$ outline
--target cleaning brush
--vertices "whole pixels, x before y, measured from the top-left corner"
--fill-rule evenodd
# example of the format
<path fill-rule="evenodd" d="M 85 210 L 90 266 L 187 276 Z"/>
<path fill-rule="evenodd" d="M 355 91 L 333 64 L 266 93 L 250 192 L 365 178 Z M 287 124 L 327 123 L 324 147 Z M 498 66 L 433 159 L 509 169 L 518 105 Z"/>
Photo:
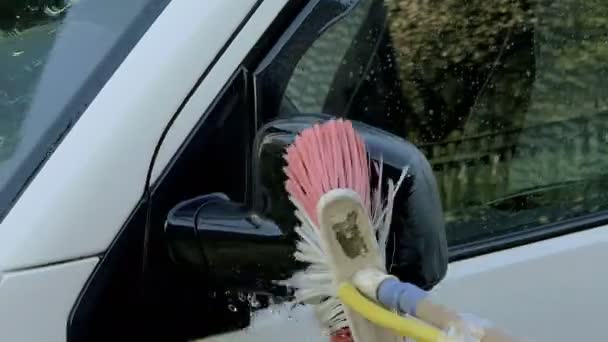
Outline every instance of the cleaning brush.
<path fill-rule="evenodd" d="M 378 183 L 375 189 L 370 188 L 371 164 L 363 139 L 357 134 L 350 121 L 337 119 L 316 124 L 300 133 L 285 153 L 287 179 L 285 186 L 289 199 L 296 208 L 295 215 L 301 224 L 294 229 L 299 236 L 294 257 L 309 266 L 281 283 L 295 288 L 296 302 L 314 305 L 319 322 L 330 331 L 333 341 L 380 342 L 402 341 L 405 336 L 420 342 L 454 342 L 471 341 L 494 342 L 512 342 L 517 341 L 499 330 L 491 327 L 484 328 L 427 298 L 428 293 L 415 285 L 401 282 L 387 272 L 386 245 L 390 228 L 394 198 L 408 171 L 405 167 L 396 185 L 389 179 L 387 195 L 382 195 L 382 163 L 373 163 L 378 175 Z"/>
<path fill-rule="evenodd" d="M 386 245 L 389 234 L 394 198 L 401 184 L 407 175 L 407 168 L 403 169 L 398 182 L 388 180 L 387 195 L 382 195 L 382 163 L 371 162 L 362 139 L 355 131 L 350 121 L 339 119 L 324 122 L 302 131 L 287 149 L 285 156 L 287 164 L 284 170 L 287 176 L 285 187 L 300 225 L 294 229 L 300 238 L 296 245 L 295 259 L 308 264 L 307 268 L 296 273 L 283 283 L 295 289 L 295 298 L 297 302 L 314 305 L 318 320 L 334 336 L 344 333 L 347 328 L 353 331 L 352 320 L 357 321 L 357 328 L 365 330 L 377 329 L 375 333 L 358 331 L 353 333 L 356 341 L 358 333 L 371 336 L 385 335 L 382 342 L 402 340 L 387 331 L 378 333 L 378 328 L 365 320 L 361 320 L 338 299 L 338 284 L 336 277 L 348 278 L 349 257 L 361 252 L 361 247 L 369 252 L 357 267 L 374 267 L 386 273 Z M 361 211 L 360 215 L 344 218 L 363 226 L 370 224 L 373 232 L 373 242 L 357 246 L 357 242 L 365 241 L 364 236 L 358 241 L 354 235 L 358 232 L 343 232 L 341 239 L 350 239 L 350 245 L 342 245 L 346 258 L 336 261 L 336 249 L 329 246 L 322 233 L 330 230 L 329 224 L 323 227 L 323 219 L 318 213 L 326 213 L 329 221 L 336 215 L 329 207 L 339 207 L 341 203 L 350 208 L 348 213 Z M 379 182 L 374 190 L 370 185 L 371 169 L 373 165 Z M 372 342 L 363 338 L 358 341 Z M 360 260 L 353 256 L 351 260 Z"/>

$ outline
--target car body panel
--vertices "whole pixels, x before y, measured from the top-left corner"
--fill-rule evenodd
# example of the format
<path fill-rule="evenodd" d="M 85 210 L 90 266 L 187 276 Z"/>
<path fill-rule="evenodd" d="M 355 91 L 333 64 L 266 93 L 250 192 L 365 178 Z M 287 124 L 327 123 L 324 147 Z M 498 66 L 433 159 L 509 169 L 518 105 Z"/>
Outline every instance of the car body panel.
<path fill-rule="evenodd" d="M 451 263 L 446 278 L 432 292 L 432 298 L 461 312 L 477 315 L 517 335 L 539 341 L 565 342 L 582 340 L 601 341 L 607 336 L 603 321 L 603 313 L 608 305 L 608 297 L 604 294 L 608 285 L 608 274 L 602 271 L 602 261 L 608 259 L 608 225 L 514 248 Z M 263 342 L 288 336 L 291 342 L 306 342 L 324 340 L 324 333 L 316 323 L 314 313 L 310 308 L 283 304 L 275 305 L 256 313 L 248 329 L 199 340 L 207 342 Z"/>
<path fill-rule="evenodd" d="M 61 264 L 14 272 L 5 273 L 0 280 L 0 340 L 16 342 L 47 341 L 66 341 L 66 320 L 80 291 L 99 259 L 94 257 Z"/>
<path fill-rule="evenodd" d="M 473 258 L 452 263 L 446 278 L 434 293 L 437 300 L 459 310 L 472 313 L 488 319 L 514 333 L 540 341 L 604 341 L 608 333 L 603 323 L 605 309 L 608 305 L 608 297 L 605 292 L 608 287 L 608 273 L 604 272 L 603 260 L 608 260 L 608 225 L 587 230 Z"/>

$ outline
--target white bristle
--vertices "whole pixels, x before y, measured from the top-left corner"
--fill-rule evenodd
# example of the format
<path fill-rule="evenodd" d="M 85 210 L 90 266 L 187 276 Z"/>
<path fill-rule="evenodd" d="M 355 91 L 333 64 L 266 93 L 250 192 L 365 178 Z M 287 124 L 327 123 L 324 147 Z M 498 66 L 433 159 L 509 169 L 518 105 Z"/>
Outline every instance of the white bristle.
<path fill-rule="evenodd" d="M 387 196 L 386 205 L 382 213 L 382 219 L 379 220 L 377 229 L 378 231 L 378 241 L 383 258 L 386 260 L 386 247 L 390 231 L 390 227 L 392 220 L 392 216 L 394 201 L 396 195 L 398 190 L 401 186 L 410 167 L 405 167 L 402 172 L 398 181 L 395 185 L 392 180 L 388 179 L 388 191 Z"/>
<path fill-rule="evenodd" d="M 348 322 L 342 305 L 335 297 L 332 297 L 323 302 L 316 307 L 316 311 L 317 317 L 320 321 L 325 323 L 327 329 L 328 327 L 332 333 L 348 326 Z"/>
<path fill-rule="evenodd" d="M 372 224 L 375 230 L 376 235 L 377 234 L 377 230 L 380 225 L 379 224 L 382 216 L 377 213 L 381 213 L 383 209 L 381 191 L 381 176 L 378 177 L 378 182 L 375 189 L 373 189 L 372 194 L 371 206 L 372 220 Z M 382 176 L 383 166 L 382 158 L 379 163 L 375 162 L 373 164 L 377 174 Z"/>
<path fill-rule="evenodd" d="M 300 249 L 296 252 L 295 252 L 294 256 L 297 261 L 309 263 L 320 263 L 324 262 L 324 257 L 315 253 L 311 252 L 309 247 L 301 247 L 306 244 L 302 244 L 298 243 L 297 248 L 299 248 Z"/>
<path fill-rule="evenodd" d="M 300 226 L 295 228 L 295 232 L 303 239 L 301 241 L 307 245 L 310 253 L 314 253 L 317 255 L 324 255 L 323 251 L 317 236 L 313 229 L 308 229 L 304 227 Z"/>

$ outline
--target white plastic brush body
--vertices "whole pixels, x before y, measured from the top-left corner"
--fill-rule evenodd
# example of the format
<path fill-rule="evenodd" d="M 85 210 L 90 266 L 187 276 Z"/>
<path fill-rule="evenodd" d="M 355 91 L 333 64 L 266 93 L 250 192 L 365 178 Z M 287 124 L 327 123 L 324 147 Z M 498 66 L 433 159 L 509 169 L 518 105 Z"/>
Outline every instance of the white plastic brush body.
<path fill-rule="evenodd" d="M 335 189 L 322 196 L 317 207 L 317 212 L 319 220 L 321 242 L 327 255 L 327 265 L 333 276 L 333 285 L 336 289 L 343 283 L 352 281 L 353 276 L 360 270 L 369 268 L 384 269 L 384 262 L 376 238 L 373 233 L 371 222 L 356 192 L 348 189 Z M 356 312 L 345 306 L 344 310 L 354 341 L 395 342 L 403 340 L 391 331 L 370 322 Z"/>

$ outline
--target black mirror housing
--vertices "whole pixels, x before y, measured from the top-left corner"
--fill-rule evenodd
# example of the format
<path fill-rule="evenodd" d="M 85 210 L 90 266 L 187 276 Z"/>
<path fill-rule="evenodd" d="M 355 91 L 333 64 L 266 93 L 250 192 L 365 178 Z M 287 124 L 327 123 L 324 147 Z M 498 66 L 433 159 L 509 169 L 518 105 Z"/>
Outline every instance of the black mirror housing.
<path fill-rule="evenodd" d="M 297 266 L 293 254 L 293 246 L 285 238 L 280 228 L 272 221 L 261 217 L 243 204 L 232 202 L 225 194 L 215 193 L 197 197 L 180 203 L 169 212 L 165 227 L 170 253 L 174 261 L 201 273 L 206 273 L 210 281 L 223 288 L 263 293 L 268 292 L 278 294 L 285 289 L 274 282 L 288 277 Z"/>

